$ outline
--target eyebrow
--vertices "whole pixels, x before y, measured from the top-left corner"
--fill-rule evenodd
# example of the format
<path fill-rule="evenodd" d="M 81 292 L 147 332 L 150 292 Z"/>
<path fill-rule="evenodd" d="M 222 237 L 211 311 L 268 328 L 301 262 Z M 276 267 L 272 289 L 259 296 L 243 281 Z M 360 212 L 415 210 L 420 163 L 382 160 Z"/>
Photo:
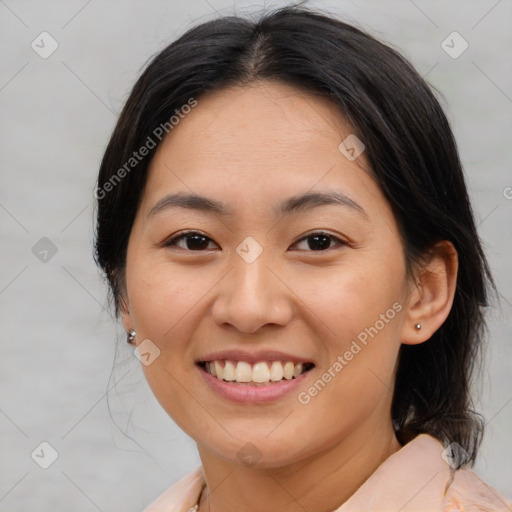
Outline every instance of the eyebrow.
<path fill-rule="evenodd" d="M 339 205 L 348 207 L 368 218 L 366 211 L 355 201 L 343 193 L 335 191 L 326 191 L 324 192 L 306 193 L 290 197 L 277 206 L 274 210 L 274 215 L 287 215 L 312 209 L 316 207 L 327 205 Z M 149 218 L 165 210 L 176 207 L 218 214 L 222 216 L 233 216 L 233 210 L 217 200 L 196 194 L 174 193 L 166 196 L 158 201 L 152 208 L 147 216 Z"/>

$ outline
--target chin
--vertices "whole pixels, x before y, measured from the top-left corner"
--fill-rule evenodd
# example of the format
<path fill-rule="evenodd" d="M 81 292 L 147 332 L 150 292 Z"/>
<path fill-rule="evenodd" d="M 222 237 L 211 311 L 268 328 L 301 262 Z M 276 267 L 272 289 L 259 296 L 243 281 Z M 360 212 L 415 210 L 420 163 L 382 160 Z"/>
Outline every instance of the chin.
<path fill-rule="evenodd" d="M 267 429 L 265 433 L 260 436 L 256 436 L 253 434 L 245 440 L 241 437 L 235 437 L 228 443 L 223 442 L 218 444 L 213 445 L 210 438 L 208 445 L 198 441 L 205 451 L 231 464 L 236 464 L 249 469 L 267 469 L 283 467 L 300 461 L 308 457 L 309 451 L 314 452 L 314 448 L 309 450 L 304 446 L 299 443 L 290 443 L 291 436 L 280 435 L 271 440 L 268 436 L 269 430 Z"/>

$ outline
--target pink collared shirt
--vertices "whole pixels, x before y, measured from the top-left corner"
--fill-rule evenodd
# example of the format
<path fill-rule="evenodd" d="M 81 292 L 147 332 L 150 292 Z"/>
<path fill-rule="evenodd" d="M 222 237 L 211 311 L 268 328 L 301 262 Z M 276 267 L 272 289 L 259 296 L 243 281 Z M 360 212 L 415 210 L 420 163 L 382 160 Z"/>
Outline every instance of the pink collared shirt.
<path fill-rule="evenodd" d="M 482 481 L 474 472 L 462 469 L 455 470 L 441 457 L 444 447 L 438 440 L 428 434 L 420 434 L 383 462 L 350 498 L 333 512 L 512 512 L 512 505 L 506 498 Z M 144 512 L 187 512 L 196 504 L 205 481 L 201 465 L 175 484 L 144 510 Z"/>

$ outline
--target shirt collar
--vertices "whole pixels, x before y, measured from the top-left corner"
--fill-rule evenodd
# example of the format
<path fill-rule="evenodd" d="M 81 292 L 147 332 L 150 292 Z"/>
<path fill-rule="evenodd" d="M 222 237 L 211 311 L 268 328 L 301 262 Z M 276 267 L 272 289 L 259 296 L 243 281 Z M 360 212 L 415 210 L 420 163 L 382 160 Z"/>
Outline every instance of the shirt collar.
<path fill-rule="evenodd" d="M 333 512 L 419 512 L 438 512 L 443 510 L 443 501 L 446 491 L 453 479 L 454 471 L 441 456 L 444 450 L 443 445 L 435 438 L 427 434 L 419 434 L 383 462 L 349 499 Z M 144 512 L 153 512 L 167 510 L 178 512 L 186 512 L 196 504 L 205 482 L 203 469 L 201 465 L 187 475 L 144 510 Z"/>

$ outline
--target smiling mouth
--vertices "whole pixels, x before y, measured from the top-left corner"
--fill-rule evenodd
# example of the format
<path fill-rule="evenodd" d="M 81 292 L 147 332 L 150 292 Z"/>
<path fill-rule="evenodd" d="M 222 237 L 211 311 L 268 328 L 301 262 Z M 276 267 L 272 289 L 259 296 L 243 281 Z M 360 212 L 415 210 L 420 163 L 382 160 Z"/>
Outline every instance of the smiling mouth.
<path fill-rule="evenodd" d="M 269 385 L 282 381 L 296 379 L 313 368 L 315 364 L 307 362 L 301 363 L 296 363 L 289 361 L 263 361 L 252 364 L 244 361 L 222 360 L 217 360 L 213 361 L 202 361 L 197 364 L 205 371 L 217 379 L 237 384 L 260 385 Z"/>

